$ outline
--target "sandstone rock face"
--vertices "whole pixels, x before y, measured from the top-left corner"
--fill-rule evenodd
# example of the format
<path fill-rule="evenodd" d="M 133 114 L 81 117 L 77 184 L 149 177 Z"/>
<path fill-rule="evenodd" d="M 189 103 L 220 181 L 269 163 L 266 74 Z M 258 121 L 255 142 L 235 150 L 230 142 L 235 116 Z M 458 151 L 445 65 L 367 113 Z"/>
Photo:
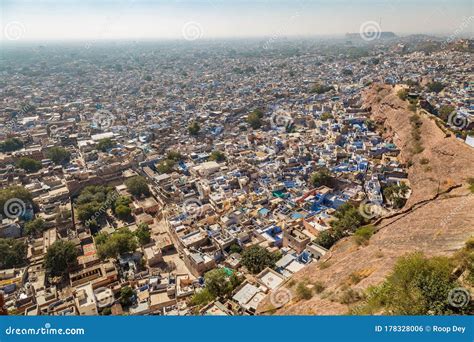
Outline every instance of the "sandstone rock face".
<path fill-rule="evenodd" d="M 258 308 L 260 313 L 274 312 L 280 315 L 324 315 L 347 314 L 350 306 L 341 303 L 340 296 L 348 288 L 359 291 L 382 282 L 393 267 L 398 257 L 416 251 L 421 251 L 428 256 L 443 255 L 450 255 L 462 247 L 467 239 L 474 235 L 474 194 L 470 193 L 467 184 L 467 178 L 474 177 L 474 149 L 452 136 L 448 137 L 427 114 L 419 113 L 422 122 L 421 131 L 421 139 L 424 150 L 418 154 L 413 154 L 411 147 L 413 143 L 410 118 L 414 114 L 408 110 L 406 102 L 400 100 L 396 94 L 397 89 L 389 86 L 374 85 L 364 92 L 365 105 L 372 107 L 372 120 L 383 124 L 384 136 L 393 138 L 394 143 L 401 149 L 400 160 L 414 165 L 409 168 L 409 179 L 412 190 L 412 195 L 398 215 L 383 219 L 377 224 L 378 232 L 371 238 L 368 246 L 357 246 L 351 238 L 345 238 L 334 245 L 322 261 L 325 267 L 321 267 L 321 262 L 315 263 L 294 275 L 294 284 L 303 281 L 324 283 L 326 289 L 320 294 L 314 295 L 311 299 L 298 301 L 292 287 L 293 300 L 275 311 L 267 297 Z M 420 163 L 420 159 L 428 159 L 429 163 L 424 165 Z M 355 284 L 354 273 L 361 280 Z"/>

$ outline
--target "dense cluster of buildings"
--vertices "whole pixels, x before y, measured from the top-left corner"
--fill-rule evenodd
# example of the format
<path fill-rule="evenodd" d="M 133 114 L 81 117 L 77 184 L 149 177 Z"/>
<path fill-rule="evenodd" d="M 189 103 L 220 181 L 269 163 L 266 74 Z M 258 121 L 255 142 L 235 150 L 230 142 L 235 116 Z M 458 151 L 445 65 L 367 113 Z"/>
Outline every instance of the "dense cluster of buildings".
<path fill-rule="evenodd" d="M 469 87 L 468 72 L 473 67 L 468 54 L 450 50 L 431 56 L 418 52 L 399 54 L 403 47 L 395 43 L 375 49 L 369 55 L 349 58 L 342 54 L 318 54 L 317 45 L 300 46 L 297 53 L 288 52 L 292 46 L 274 47 L 261 56 L 229 43 L 218 47 L 196 46 L 138 46 L 98 48 L 94 50 L 38 48 L 34 57 L 20 65 L 11 59 L 2 70 L 0 138 L 2 142 L 16 138 L 22 142 L 21 147 L 0 153 L 0 182 L 3 190 L 18 184 L 29 192 L 33 202 L 19 201 L 19 210 L 2 216 L 0 238 L 20 240 L 27 246 L 26 265 L 0 270 L 0 285 L 8 312 L 29 315 L 92 315 L 110 313 L 177 315 L 200 314 L 216 315 L 253 314 L 261 300 L 310 263 L 315 262 L 328 251 L 316 242 L 319 234 L 330 229 L 336 210 L 345 203 L 359 204 L 370 202 L 389 212 L 396 209 L 383 195 L 384 187 L 408 183 L 405 167 L 397 158 L 399 148 L 376 132 L 369 110 L 362 104 L 361 91 L 372 82 L 393 84 L 430 78 L 447 84 L 443 92 L 418 94 L 436 107 L 449 103 L 462 115 L 472 120 L 472 91 Z M 115 195 L 129 198 L 130 220 L 118 220 L 105 199 L 103 210 L 108 218 L 94 229 L 78 217 L 75 200 L 87 186 L 111 186 Z M 145 223 L 150 230 L 151 239 L 137 248 L 112 258 L 101 258 L 98 252 L 97 233 L 115 234 L 122 226 L 134 232 Z M 242 281 L 225 300 L 217 298 L 198 308 L 191 306 L 189 299 L 206 287 L 203 275 L 216 267 L 238 275 Z M 56 279 L 48 275 L 44 262 L 48 249 L 60 239 L 73 242 L 78 252 L 77 262 Z M 274 267 L 252 275 L 242 263 L 242 253 L 255 244 L 279 255 Z M 125 183 L 136 176 L 145 178 L 150 192 L 144 196 L 134 196 Z M 332 184 L 316 185 L 311 181 L 312 173 L 327 169 L 332 179 Z M 56 146 L 67 150 L 67 160 L 54 160 L 49 151 Z M 25 230 L 26 222 L 42 218 L 41 230 L 29 234 Z M 133 299 L 127 304 L 119 299 L 125 287 L 133 289 Z M 25 169 L 18 162 L 25 158 L 39 162 L 39 168 Z M 261 113 L 254 128 L 250 127 L 248 117 L 257 111 Z M 199 133 L 190 133 L 189 125 L 198 123 Z"/>

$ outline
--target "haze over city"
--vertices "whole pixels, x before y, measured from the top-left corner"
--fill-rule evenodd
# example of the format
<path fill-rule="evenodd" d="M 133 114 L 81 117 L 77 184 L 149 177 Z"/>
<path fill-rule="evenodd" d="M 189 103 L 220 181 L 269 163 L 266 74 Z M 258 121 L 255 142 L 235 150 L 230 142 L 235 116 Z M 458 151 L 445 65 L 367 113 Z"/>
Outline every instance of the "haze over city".
<path fill-rule="evenodd" d="M 401 0 L 281 0 L 277 1 L 185 0 L 167 1 L 127 0 L 0 0 L 0 317 L 0 342 L 16 341 L 17 335 L 54 335 L 85 335 L 88 341 L 130 342 L 152 340 L 207 342 L 272 341 L 367 341 L 368 332 L 393 340 L 395 332 L 405 342 L 441 341 L 438 336 L 468 336 L 472 331 L 474 276 L 474 49 L 472 0 L 451 1 Z M 174 327 L 166 316 L 201 316 L 199 325 L 183 319 Z M 85 324 L 81 317 L 61 321 L 63 316 L 97 316 Z M 275 320 L 271 317 L 291 315 L 293 321 Z M 208 316 L 229 316 L 218 322 Z M 121 321 L 103 316 L 126 316 Z M 18 322 L 11 316 L 30 316 Z"/>
<path fill-rule="evenodd" d="M 462 36 L 472 36 L 473 25 L 469 15 L 472 11 L 472 1 L 464 0 L 454 2 L 442 0 L 429 1 L 423 0 L 410 1 L 406 0 L 367 0 L 363 1 L 335 0 L 299 0 L 295 1 L 283 0 L 274 1 L 182 0 L 174 1 L 120 0 L 116 1 L 98 0 L 68 0 L 64 1 L 54 0 L 3 0 L 1 20 L 2 24 L 2 40 L 6 40 L 7 24 L 14 22 L 22 32 L 21 41 L 38 40 L 70 40 L 93 39 L 97 40 L 118 39 L 181 39 L 186 24 L 193 23 L 200 37 L 205 39 L 235 37 L 254 37 L 278 35 L 282 37 L 329 35 L 342 35 L 348 32 L 358 32 L 362 23 L 369 21 L 377 22 L 383 31 L 390 31 L 400 34 L 426 33 L 435 34 L 448 34 L 458 29 L 460 24 L 467 21 L 467 28 L 462 32 Z"/>

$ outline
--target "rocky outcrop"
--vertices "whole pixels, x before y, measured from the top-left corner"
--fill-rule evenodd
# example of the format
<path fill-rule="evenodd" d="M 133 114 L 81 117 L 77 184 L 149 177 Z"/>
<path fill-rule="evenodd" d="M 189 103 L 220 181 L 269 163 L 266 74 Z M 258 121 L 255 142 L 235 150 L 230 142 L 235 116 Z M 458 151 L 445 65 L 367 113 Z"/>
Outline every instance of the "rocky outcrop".
<path fill-rule="evenodd" d="M 291 283 L 296 284 L 303 282 L 324 284 L 325 290 L 308 300 L 298 300 L 293 286 L 286 285 L 292 293 L 293 300 L 282 307 L 275 310 L 269 299 L 265 299 L 258 308 L 260 313 L 320 315 L 346 314 L 350 309 L 343 297 L 348 290 L 361 291 L 372 285 L 381 283 L 393 267 L 398 257 L 416 251 L 421 251 L 428 256 L 449 255 L 463 247 L 465 241 L 474 234 L 474 194 L 470 193 L 467 184 L 467 179 L 474 176 L 474 149 L 446 133 L 438 127 L 434 119 L 426 114 L 420 113 L 421 127 L 421 143 L 424 149 L 421 153 L 414 154 L 412 150 L 413 141 L 410 117 L 414 114 L 408 110 L 407 103 L 399 99 L 396 94 L 397 89 L 389 86 L 373 85 L 364 94 L 365 105 L 372 108 L 372 118 L 382 127 L 384 136 L 392 139 L 401 150 L 400 159 L 409 165 L 409 177 L 412 193 L 404 208 L 396 215 L 380 220 L 377 225 L 378 231 L 371 239 L 368 246 L 358 246 L 351 237 L 339 241 L 321 261 L 311 265 L 294 275 Z"/>

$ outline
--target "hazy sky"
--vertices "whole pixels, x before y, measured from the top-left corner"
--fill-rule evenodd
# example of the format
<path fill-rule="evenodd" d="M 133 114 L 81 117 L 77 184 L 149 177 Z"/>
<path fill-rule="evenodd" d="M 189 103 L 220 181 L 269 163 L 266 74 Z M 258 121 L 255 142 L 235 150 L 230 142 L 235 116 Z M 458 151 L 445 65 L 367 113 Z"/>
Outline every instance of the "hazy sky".
<path fill-rule="evenodd" d="M 110 39 L 123 38 L 138 39 L 165 38 L 193 40 L 199 38 L 264 36 L 327 35 L 338 35 L 350 32 L 359 32 L 362 25 L 380 26 L 383 31 L 392 31 L 399 34 L 416 33 L 455 34 L 459 36 L 472 36 L 474 24 L 473 1 L 469 0 L 317 0 L 259 0 L 255 1 L 239 0 L 39 0 L 0 0 L 2 40 L 20 41 L 60 39 Z"/>

